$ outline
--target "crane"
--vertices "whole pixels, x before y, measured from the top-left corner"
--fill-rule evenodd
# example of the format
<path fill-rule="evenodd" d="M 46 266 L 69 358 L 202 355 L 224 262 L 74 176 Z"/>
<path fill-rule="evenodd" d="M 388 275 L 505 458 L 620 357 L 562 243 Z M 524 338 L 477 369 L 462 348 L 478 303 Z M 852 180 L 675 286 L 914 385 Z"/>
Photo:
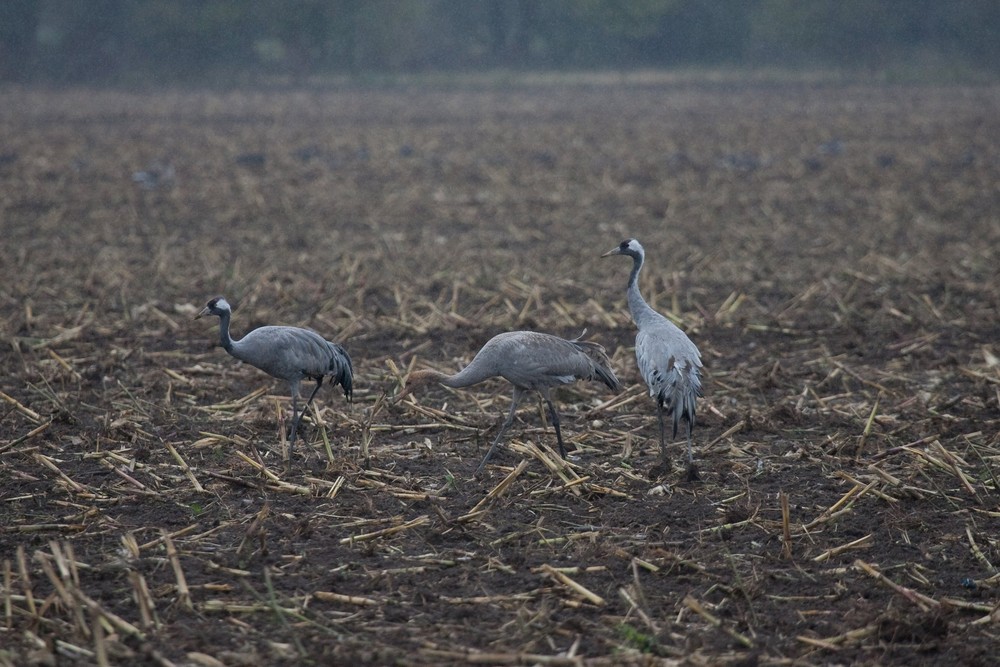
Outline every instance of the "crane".
<path fill-rule="evenodd" d="M 353 369 L 351 359 L 343 347 L 326 340 L 316 332 L 302 328 L 287 326 L 263 326 L 248 332 L 242 339 L 234 340 L 230 334 L 230 323 L 232 308 L 222 296 L 211 299 L 194 319 L 211 314 L 220 318 L 220 345 L 232 356 L 289 383 L 293 406 L 293 420 L 289 444 L 289 457 L 294 446 L 298 425 L 327 376 L 342 387 L 348 403 L 353 399 Z M 306 378 L 314 379 L 317 383 L 301 414 L 297 408 L 301 380 Z"/>
<path fill-rule="evenodd" d="M 688 480 L 698 479 L 698 474 L 693 462 L 692 441 L 692 429 L 695 423 L 696 401 L 701 394 L 700 370 L 702 366 L 699 349 L 680 328 L 648 305 L 641 295 L 637 283 L 639 274 L 644 262 L 644 249 L 636 239 L 627 239 L 601 256 L 624 255 L 633 258 L 633 266 L 627 286 L 627 295 L 630 312 L 637 329 L 635 351 L 639 370 L 657 404 L 660 432 L 660 447 L 664 466 L 670 467 L 665 441 L 665 414 L 672 418 L 673 438 L 676 438 L 680 421 L 683 417 L 687 423 L 687 446 Z"/>
<path fill-rule="evenodd" d="M 468 387 L 494 377 L 503 377 L 513 385 L 513 398 L 509 412 L 490 448 L 475 472 L 478 477 L 495 450 L 503 434 L 512 423 L 516 409 L 526 392 L 533 390 L 538 392 L 545 401 L 556 433 L 560 455 L 565 459 L 566 453 L 561 434 L 559 415 L 551 399 L 550 388 L 582 379 L 600 381 L 614 391 L 620 391 L 620 383 L 614 373 L 603 347 L 596 343 L 577 338 L 569 340 L 553 335 L 531 331 L 514 331 L 497 334 L 483 346 L 468 365 L 457 374 L 451 375 L 428 369 L 411 372 L 403 388 L 396 397 L 397 402 L 418 387 L 435 381 L 451 388 Z"/>

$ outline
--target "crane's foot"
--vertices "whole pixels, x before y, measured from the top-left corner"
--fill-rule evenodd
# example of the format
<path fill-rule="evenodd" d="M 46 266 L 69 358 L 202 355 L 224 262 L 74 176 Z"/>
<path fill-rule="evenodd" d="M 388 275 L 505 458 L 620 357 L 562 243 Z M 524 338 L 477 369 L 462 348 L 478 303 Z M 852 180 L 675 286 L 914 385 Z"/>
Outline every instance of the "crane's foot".
<path fill-rule="evenodd" d="M 652 480 L 660 479 L 669 475 L 672 471 L 673 467 L 669 459 L 665 458 L 661 458 L 660 461 L 652 466 L 649 471 L 648 477 Z"/>
<path fill-rule="evenodd" d="M 473 474 L 473 478 L 476 480 L 481 480 L 485 477 L 486 469 L 486 461 L 482 461 Z"/>
<path fill-rule="evenodd" d="M 295 424 L 295 429 L 291 432 L 294 433 L 294 437 L 297 441 L 299 439 L 303 432 L 307 430 L 307 425 L 300 421 Z M 293 436 L 289 434 L 289 439 L 291 440 Z"/>
<path fill-rule="evenodd" d="M 488 462 L 492 460 L 494 455 L 498 450 L 494 444 L 490 449 L 486 455 L 482 460 L 476 469 L 473 476 L 476 480 L 482 479 Z"/>
<path fill-rule="evenodd" d="M 700 481 L 701 477 L 694 463 L 693 462 L 688 465 L 687 469 L 686 478 L 688 482 Z"/>

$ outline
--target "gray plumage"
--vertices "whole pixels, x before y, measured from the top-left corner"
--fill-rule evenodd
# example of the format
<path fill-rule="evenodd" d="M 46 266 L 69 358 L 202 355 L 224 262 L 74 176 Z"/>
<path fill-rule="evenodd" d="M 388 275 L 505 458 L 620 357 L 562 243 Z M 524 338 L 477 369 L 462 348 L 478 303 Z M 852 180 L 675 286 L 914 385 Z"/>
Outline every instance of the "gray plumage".
<path fill-rule="evenodd" d="M 438 382 L 452 388 L 469 387 L 492 377 L 503 377 L 514 386 L 512 403 L 506 418 L 486 455 L 477 469 L 476 476 L 480 473 L 498 445 L 501 437 L 512 422 L 517 408 L 525 393 L 533 390 L 539 392 L 547 405 L 557 438 L 560 454 L 565 459 L 566 453 L 561 434 L 559 416 L 550 397 L 550 388 L 580 380 L 593 380 L 602 382 L 614 391 L 620 390 L 620 383 L 612 370 L 604 348 L 596 343 L 578 339 L 569 340 L 548 334 L 530 331 L 517 331 L 498 334 L 487 342 L 468 365 L 457 374 L 451 375 L 432 370 L 419 370 L 411 373 L 397 401 L 418 386 L 432 382 Z"/>
<path fill-rule="evenodd" d="M 293 418 L 289 446 L 289 455 L 293 447 L 299 422 L 327 377 L 342 387 L 349 403 L 353 398 L 353 370 L 350 357 L 342 347 L 326 340 L 316 332 L 306 329 L 288 326 L 264 326 L 248 332 L 242 339 L 234 340 L 230 334 L 231 307 L 223 297 L 212 298 L 195 319 L 212 314 L 220 318 L 220 345 L 232 356 L 260 369 L 274 377 L 288 382 L 293 403 Z M 301 414 L 297 407 L 301 381 L 307 378 L 314 379 L 317 383 Z"/>
<path fill-rule="evenodd" d="M 683 331 L 662 315 L 651 308 L 640 294 L 637 283 L 639 274 L 644 262 L 644 249 L 636 239 L 627 239 L 618 246 L 601 256 L 622 255 L 633 257 L 633 266 L 627 289 L 628 302 L 633 321 L 637 327 L 635 352 L 640 373 L 657 403 L 660 431 L 661 455 L 665 464 L 670 465 L 666 452 L 664 414 L 672 417 L 673 435 L 675 439 L 682 418 L 687 421 L 687 456 L 689 477 L 697 477 L 693 462 L 692 439 L 691 432 L 695 423 L 696 401 L 701 394 L 700 370 L 702 366 L 699 350 Z"/>

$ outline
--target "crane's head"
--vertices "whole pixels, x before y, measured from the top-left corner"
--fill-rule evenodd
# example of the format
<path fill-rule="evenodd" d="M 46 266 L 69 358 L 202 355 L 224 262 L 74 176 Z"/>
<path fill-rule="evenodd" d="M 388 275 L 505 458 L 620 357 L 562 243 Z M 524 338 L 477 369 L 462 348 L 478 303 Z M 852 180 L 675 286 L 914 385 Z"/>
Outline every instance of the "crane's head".
<path fill-rule="evenodd" d="M 635 258 L 641 258 L 645 255 L 642 245 L 634 238 L 624 240 L 617 246 L 611 250 L 603 254 L 602 257 L 606 257 L 614 255 L 626 255 Z"/>
<path fill-rule="evenodd" d="M 393 403 L 397 403 L 416 389 L 436 381 L 440 381 L 444 374 L 430 369 L 414 370 L 408 375 L 402 387 L 393 399 Z"/>
<path fill-rule="evenodd" d="M 214 315 L 220 317 L 224 314 L 231 313 L 231 307 L 225 299 L 222 296 L 211 299 L 201 311 L 196 315 L 195 320 L 207 315 Z"/>

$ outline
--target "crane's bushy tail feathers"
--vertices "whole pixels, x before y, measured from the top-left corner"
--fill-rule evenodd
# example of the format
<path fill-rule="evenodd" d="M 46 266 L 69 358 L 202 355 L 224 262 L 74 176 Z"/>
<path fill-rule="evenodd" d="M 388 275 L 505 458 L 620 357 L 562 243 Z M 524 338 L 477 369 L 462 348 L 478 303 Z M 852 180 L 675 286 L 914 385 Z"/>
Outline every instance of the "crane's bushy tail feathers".
<path fill-rule="evenodd" d="M 343 388 L 346 399 L 349 403 L 353 401 L 353 377 L 348 373 L 342 376 L 338 381 Z"/>
<path fill-rule="evenodd" d="M 688 423 L 688 435 L 696 423 L 696 398 L 702 395 L 700 386 L 691 384 L 685 381 L 679 381 L 664 390 L 658 398 L 659 403 L 671 414 L 673 439 L 677 437 L 680 421 L 685 418 Z"/>
<path fill-rule="evenodd" d="M 347 401 L 351 402 L 353 398 L 353 367 L 351 359 L 347 352 L 340 345 L 330 344 L 332 354 L 329 369 L 329 373 L 335 382 L 342 386 Z"/>
<path fill-rule="evenodd" d="M 594 365 L 594 377 L 588 379 L 597 379 L 604 383 L 608 388 L 616 392 L 621 390 L 621 384 L 611 368 L 610 360 L 606 353 L 605 348 L 599 344 L 591 341 L 583 341 L 578 338 L 572 341 L 576 347 L 590 358 Z"/>
<path fill-rule="evenodd" d="M 620 382 L 610 369 L 596 364 L 595 370 L 599 379 L 611 390 L 617 392 L 621 391 L 621 386 Z"/>

